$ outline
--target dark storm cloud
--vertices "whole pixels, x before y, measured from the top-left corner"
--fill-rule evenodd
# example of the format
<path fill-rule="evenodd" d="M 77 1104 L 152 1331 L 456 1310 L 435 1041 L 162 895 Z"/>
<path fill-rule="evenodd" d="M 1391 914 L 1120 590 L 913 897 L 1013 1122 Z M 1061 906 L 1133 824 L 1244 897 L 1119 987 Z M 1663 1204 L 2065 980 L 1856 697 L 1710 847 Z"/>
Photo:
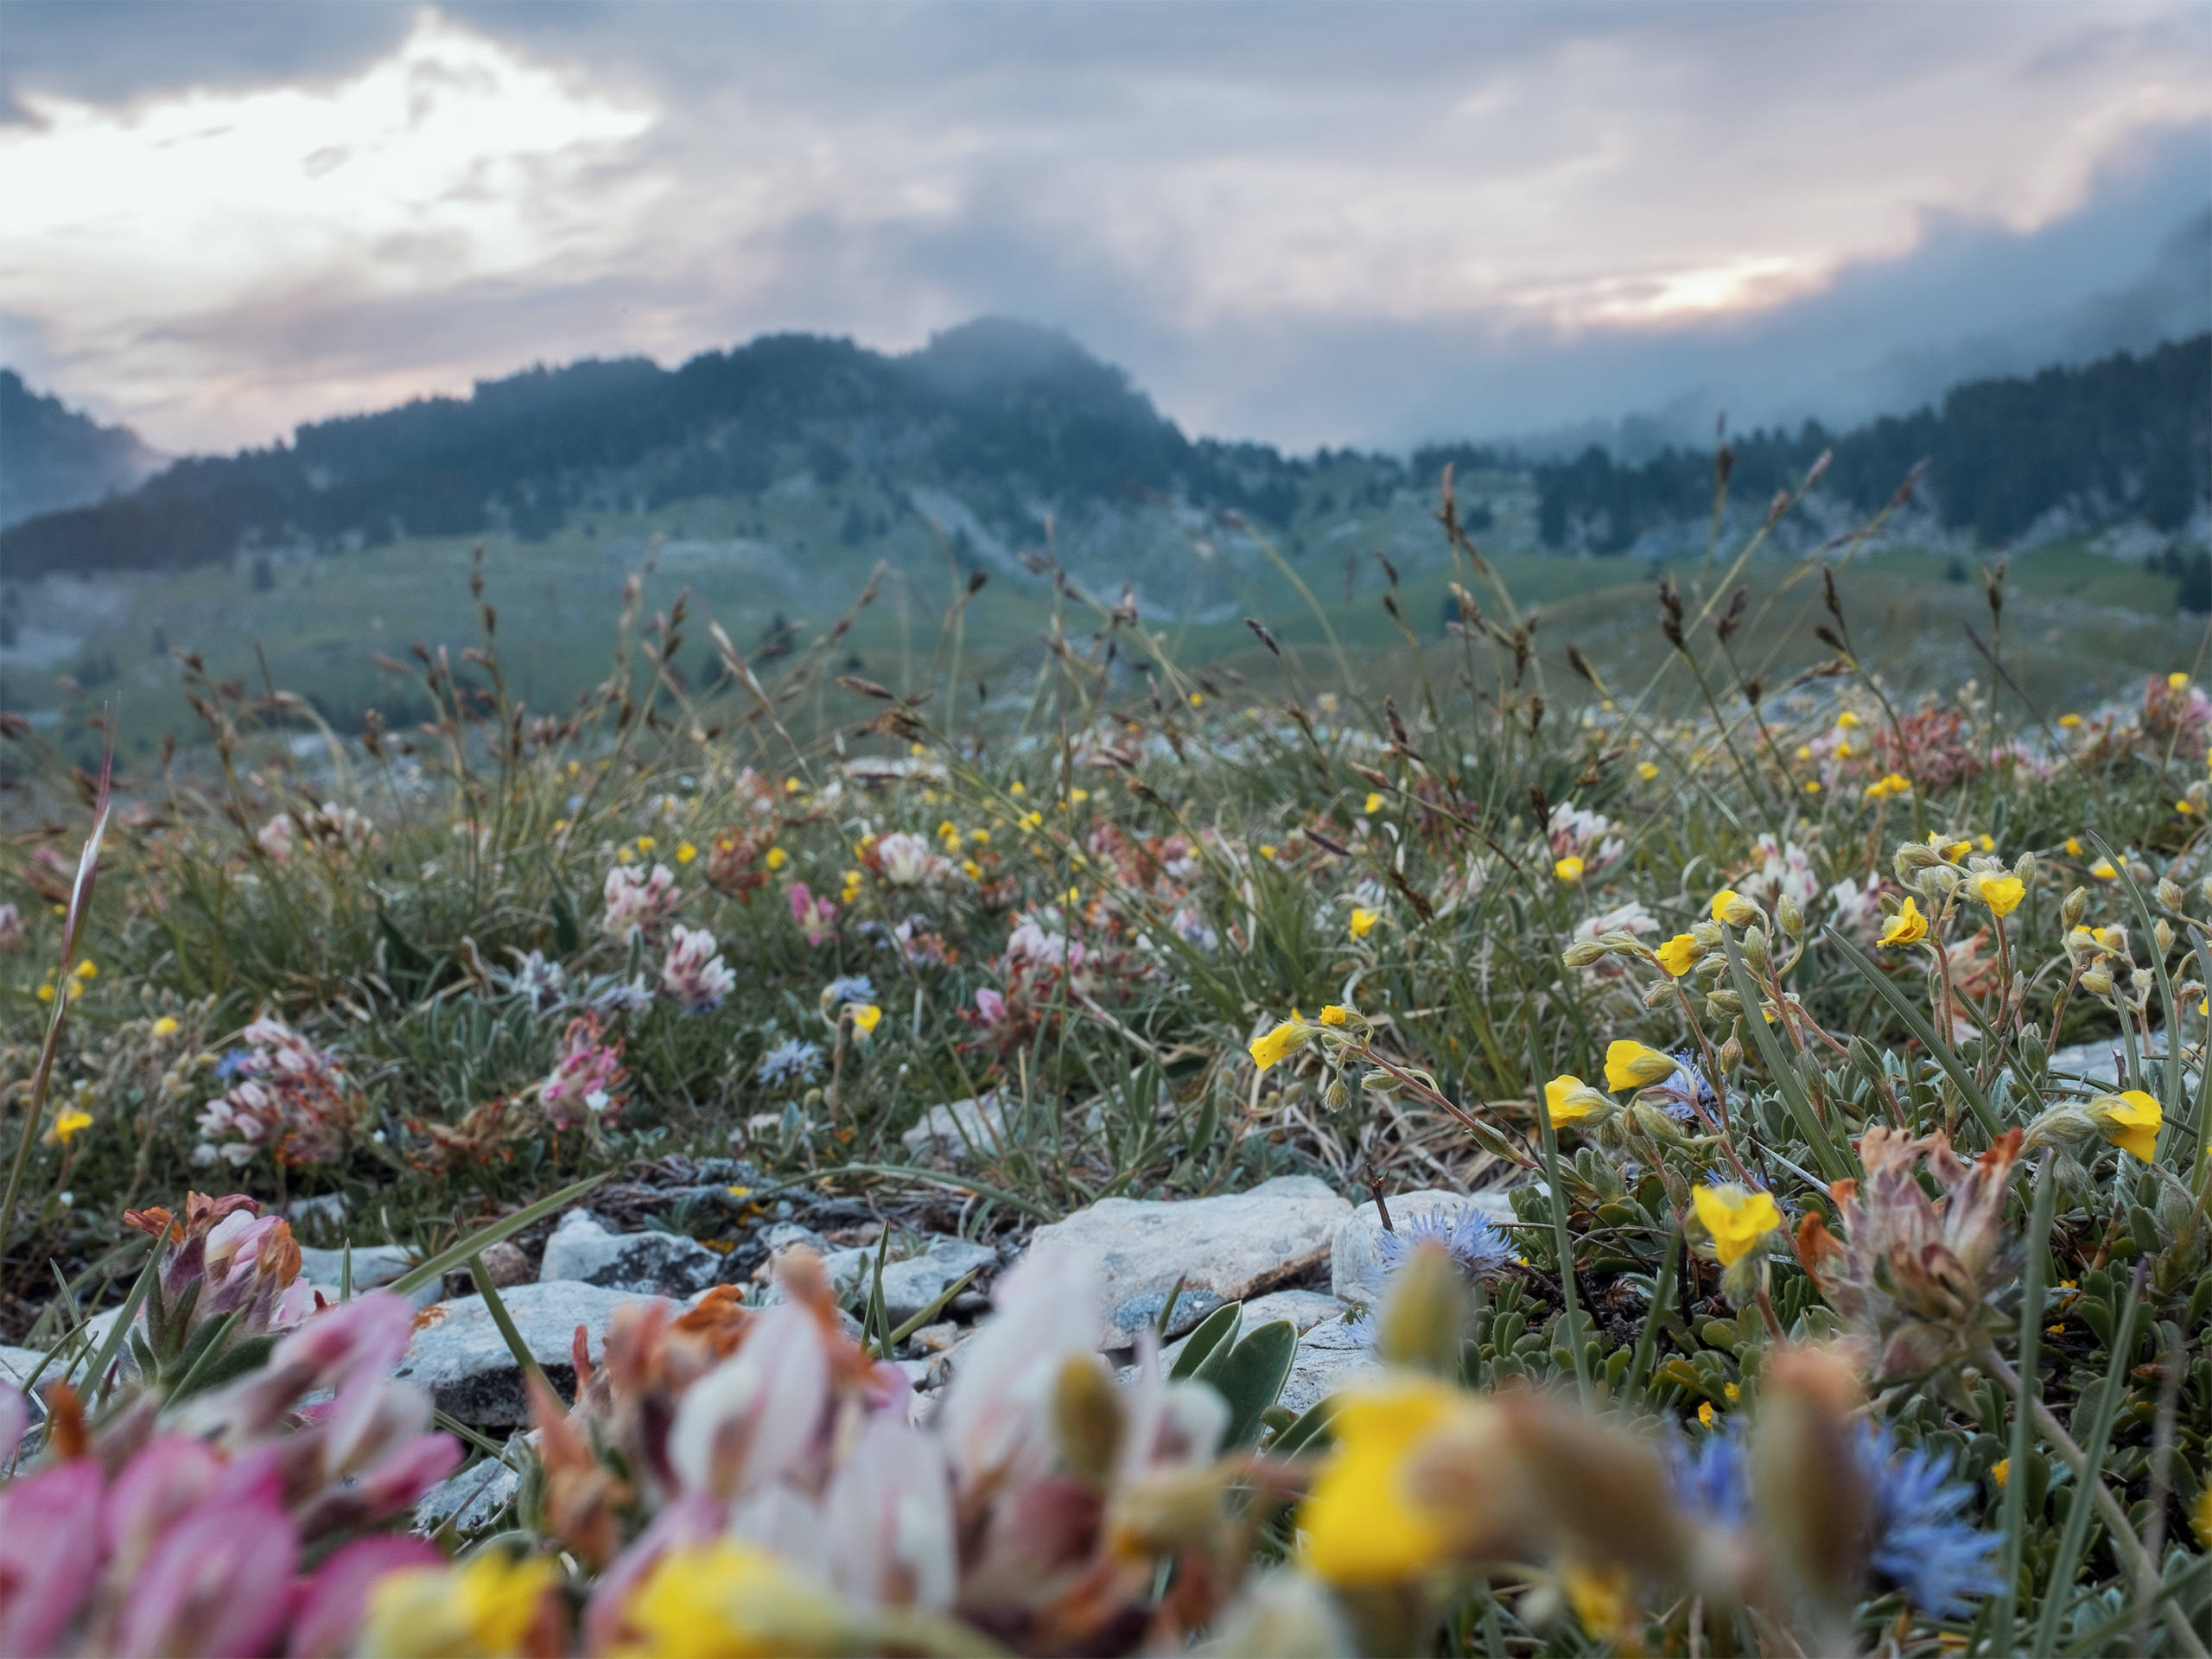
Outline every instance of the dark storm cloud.
<path fill-rule="evenodd" d="M 641 350 L 666 360 L 772 328 L 818 328 L 897 348 L 982 311 L 1052 322 L 1130 370 L 1186 426 L 1302 444 L 1523 431 L 1625 410 L 1848 417 L 1924 396 L 1951 377 L 2132 344 L 2205 321 L 2212 281 L 2201 220 L 2212 200 L 2212 14 L 2201 7 L 1981 7 L 506 5 L 0 5 L 0 84 L 18 137 L 111 168 L 136 120 L 257 121 L 298 154 L 263 196 L 207 168 L 207 214 L 142 248 L 95 201 L 50 203 L 41 236 L 0 243 L 0 351 L 71 395 L 176 445 L 264 437 L 293 421 L 549 359 Z M 366 88 L 446 112 L 447 148 L 367 181 L 385 130 L 360 132 Z M 307 113 L 253 97 L 287 87 L 309 96 Z"/>

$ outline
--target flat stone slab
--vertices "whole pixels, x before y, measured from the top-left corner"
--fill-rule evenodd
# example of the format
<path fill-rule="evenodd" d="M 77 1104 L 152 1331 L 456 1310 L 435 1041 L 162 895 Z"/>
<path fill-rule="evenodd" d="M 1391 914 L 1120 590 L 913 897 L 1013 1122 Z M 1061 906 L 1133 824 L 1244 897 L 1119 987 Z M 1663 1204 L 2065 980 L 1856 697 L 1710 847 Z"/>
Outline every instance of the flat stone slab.
<path fill-rule="evenodd" d="M 1273 1179 L 1242 1194 L 1184 1201 L 1107 1198 L 1035 1232 L 1030 1247 L 1072 1250 L 1093 1265 L 1103 1294 L 1106 1319 L 1097 1344 L 1103 1351 L 1133 1346 L 1139 1331 L 1157 1321 L 1179 1275 L 1184 1284 L 1166 1335 L 1181 1335 L 1225 1301 L 1249 1300 L 1328 1261 L 1332 1240 L 1352 1206 L 1323 1181 L 1306 1175 Z"/>
<path fill-rule="evenodd" d="M 414 1531 L 431 1535 L 450 1522 L 458 1533 L 464 1535 L 482 1531 L 494 1522 L 519 1490 L 520 1478 L 515 1469 L 502 1462 L 488 1459 L 438 1484 L 419 1499 L 414 1515 Z"/>
<path fill-rule="evenodd" d="M 884 1301 L 891 1323 L 895 1326 L 925 1311 L 965 1274 L 998 1266 L 998 1253 L 988 1246 L 949 1236 L 935 1236 L 924 1252 L 886 1266 L 882 1278 Z M 872 1268 L 860 1281 L 864 1290 L 873 1286 Z"/>
<path fill-rule="evenodd" d="M 574 1282 L 637 1294 L 687 1296 L 721 1281 L 724 1259 L 691 1238 L 656 1231 L 621 1233 L 612 1230 L 592 1211 L 580 1209 L 566 1212 L 545 1246 L 537 1276 L 539 1283 Z"/>
<path fill-rule="evenodd" d="M 0 1344 L 0 1381 L 19 1389 L 48 1357 L 40 1351 L 9 1344 Z M 50 1366 L 44 1376 L 51 1378 L 60 1374 Z"/>
<path fill-rule="evenodd" d="M 398 1245 L 355 1246 L 352 1250 L 353 1287 L 356 1294 L 385 1287 L 416 1265 L 413 1253 Z M 324 1249 L 302 1246 L 302 1275 L 334 1300 L 344 1281 L 344 1260 L 346 1253 L 343 1249 Z M 419 1311 L 442 1298 L 442 1286 L 435 1280 L 411 1292 L 409 1300 Z"/>
<path fill-rule="evenodd" d="M 424 1313 L 395 1376 L 429 1389 L 437 1408 L 471 1427 L 502 1429 L 520 1426 L 529 1421 L 519 1369 L 480 1295 L 449 1299 Z M 596 1362 L 609 1318 L 616 1307 L 644 1300 L 636 1294 L 570 1281 L 518 1285 L 500 1294 L 524 1345 L 557 1391 L 568 1398 L 575 1390 L 572 1336 L 579 1323 L 587 1327 L 588 1352 Z"/>
<path fill-rule="evenodd" d="M 1379 1294 L 1386 1277 L 1381 1241 L 1384 1229 L 1371 1199 L 1357 1205 L 1337 1230 L 1331 1254 L 1331 1288 L 1336 1297 L 1346 1302 L 1370 1302 Z M 1385 1196 L 1394 1226 L 1402 1230 L 1416 1219 L 1435 1216 L 1453 1223 L 1471 1210 L 1502 1224 L 1516 1222 L 1510 1203 L 1502 1192 L 1465 1194 L 1440 1189 L 1424 1189 Z"/>

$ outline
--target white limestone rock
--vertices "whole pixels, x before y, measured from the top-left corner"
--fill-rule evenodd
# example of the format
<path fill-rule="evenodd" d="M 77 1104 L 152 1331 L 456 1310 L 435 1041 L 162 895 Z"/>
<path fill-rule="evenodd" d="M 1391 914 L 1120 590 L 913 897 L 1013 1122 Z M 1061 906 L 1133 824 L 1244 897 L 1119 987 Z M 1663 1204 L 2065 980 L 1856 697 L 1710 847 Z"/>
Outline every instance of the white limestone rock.
<path fill-rule="evenodd" d="M 996 1267 L 999 1259 L 996 1251 L 988 1246 L 948 1236 L 932 1236 L 924 1252 L 886 1266 L 882 1277 L 884 1304 L 893 1327 L 923 1312 L 965 1274 Z M 859 1281 L 863 1294 L 873 1284 L 872 1267 Z"/>
<path fill-rule="evenodd" d="M 1106 1318 L 1097 1344 L 1103 1351 L 1131 1347 L 1140 1330 L 1156 1322 L 1179 1276 L 1184 1281 L 1166 1335 L 1182 1335 L 1225 1301 L 1249 1300 L 1317 1268 L 1329 1257 L 1332 1239 L 1352 1206 L 1324 1182 L 1306 1175 L 1274 1178 L 1243 1193 L 1179 1202 L 1107 1198 L 1034 1233 L 1031 1249 L 1074 1250 L 1092 1264 L 1103 1294 Z"/>
<path fill-rule="evenodd" d="M 722 1281 L 723 1259 L 693 1239 L 656 1230 L 626 1234 L 613 1232 L 591 1211 L 579 1209 L 568 1211 L 548 1242 L 538 1271 L 539 1283 L 569 1281 L 633 1294 L 684 1297 Z"/>
<path fill-rule="evenodd" d="M 480 1295 L 450 1299 L 427 1312 L 395 1374 L 429 1390 L 436 1407 L 471 1427 L 502 1429 L 518 1426 L 529 1421 L 520 1370 Z M 653 1299 L 574 1281 L 557 1281 L 517 1286 L 500 1294 L 524 1344 L 563 1399 L 572 1396 L 575 1382 L 571 1341 L 579 1324 L 587 1329 L 588 1353 L 596 1363 L 609 1319 L 616 1306 Z"/>

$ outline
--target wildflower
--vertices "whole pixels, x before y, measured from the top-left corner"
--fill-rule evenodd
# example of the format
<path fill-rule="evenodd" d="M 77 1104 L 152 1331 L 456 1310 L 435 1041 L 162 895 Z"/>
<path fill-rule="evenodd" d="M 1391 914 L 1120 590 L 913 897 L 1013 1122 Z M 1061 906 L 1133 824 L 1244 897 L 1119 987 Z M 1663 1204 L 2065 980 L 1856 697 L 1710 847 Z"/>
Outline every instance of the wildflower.
<path fill-rule="evenodd" d="M 1750 925 L 1759 918 L 1757 906 L 1732 888 L 1724 888 L 1713 895 L 1708 908 L 1713 922 L 1740 927 Z"/>
<path fill-rule="evenodd" d="M 1985 872 L 1974 874 L 1968 883 L 1975 896 L 1999 918 L 2010 915 L 2022 901 L 2024 895 L 2024 885 L 2017 876 Z"/>
<path fill-rule="evenodd" d="M 917 887 L 941 878 L 950 867 L 948 860 L 932 852 L 924 837 L 900 831 L 880 837 L 868 855 L 889 886 L 904 887 Z"/>
<path fill-rule="evenodd" d="M 1710 1428 L 1714 1425 L 1717 1416 L 1710 1400 L 1700 1402 L 1696 1414 L 1701 1426 Z"/>
<path fill-rule="evenodd" d="M 571 1128 L 594 1118 L 604 1122 L 619 1111 L 621 1103 L 613 1093 L 627 1074 L 622 1065 L 623 1042 L 602 1043 L 599 1014 L 588 1011 L 569 1022 L 556 1053 L 553 1068 L 538 1086 L 538 1097 L 555 1128 Z"/>
<path fill-rule="evenodd" d="M 882 1010 L 874 1004 L 858 1006 L 853 1009 L 852 1017 L 854 1025 L 864 1038 L 872 1038 L 874 1033 L 882 1018 Z"/>
<path fill-rule="evenodd" d="M 1370 815 L 1379 811 L 1383 803 L 1383 796 L 1379 792 L 1370 791 L 1366 798 L 1363 809 L 1364 812 Z"/>
<path fill-rule="evenodd" d="M 1878 801 L 1910 792 L 1911 785 L 1910 780 L 1898 773 L 1891 772 L 1867 785 L 1864 791 L 1865 798 Z"/>
<path fill-rule="evenodd" d="M 2070 856 L 2081 856 L 2083 851 L 2082 844 L 2077 837 L 2069 836 L 2063 844 L 2063 849 Z"/>
<path fill-rule="evenodd" d="M 1617 1565 L 1599 1569 L 1570 1562 L 1561 1575 L 1561 1583 L 1578 1622 L 1592 1637 L 1618 1644 L 1634 1631 L 1637 1609 L 1630 1593 L 1627 1570 Z"/>
<path fill-rule="evenodd" d="M 840 906 L 827 899 L 817 899 L 804 881 L 792 883 L 789 894 L 789 903 L 794 919 L 810 946 L 818 946 L 830 938 Z"/>
<path fill-rule="evenodd" d="M 1647 782 L 1656 779 L 1659 775 L 1660 769 L 1655 763 L 1648 760 L 1639 763 L 1637 770 L 1639 779 Z"/>
<path fill-rule="evenodd" d="M 1878 943 L 1885 946 L 1910 944 L 1927 938 L 1928 921 L 1918 911 L 1916 900 L 1909 896 L 1904 901 L 1898 911 L 1889 918 L 1879 937 Z"/>
<path fill-rule="evenodd" d="M 1781 1213 L 1771 1195 L 1731 1183 L 1696 1187 L 1691 1194 L 1696 1218 L 1709 1235 L 1721 1266 L 1732 1267 L 1783 1224 Z"/>
<path fill-rule="evenodd" d="M 555 1606 L 559 1571 L 552 1560 L 543 1556 L 511 1555 L 489 1548 L 450 1567 L 406 1570 L 388 1574 L 371 1590 L 359 1649 L 368 1654 L 467 1654 L 498 1659 L 533 1650 L 528 1639 Z"/>
<path fill-rule="evenodd" d="M 2200 1494 L 2192 1511 L 2192 1527 L 2202 1547 L 2212 1551 L 2212 1484 L 2207 1484 Z"/>
<path fill-rule="evenodd" d="M 74 977 L 81 981 L 88 982 L 97 976 L 99 970 L 96 964 L 90 957 L 80 960 L 73 972 Z"/>
<path fill-rule="evenodd" d="M 1573 1074 L 1563 1074 L 1546 1084 L 1544 1108 L 1548 1118 L 1554 1124 L 1578 1121 L 1597 1116 L 1611 1114 L 1616 1103 Z"/>
<path fill-rule="evenodd" d="M 2166 682 L 2169 690 L 2178 691 L 2187 689 L 2190 677 L 2185 671 L 2173 671 L 2167 676 Z"/>
<path fill-rule="evenodd" d="M 289 864 L 295 852 L 298 830 L 289 815 L 280 813 L 272 817 L 255 836 L 255 842 L 264 854 L 276 864 L 282 866 Z"/>
<path fill-rule="evenodd" d="M 163 1015 L 154 1021 L 151 1029 L 151 1034 L 157 1039 L 166 1039 L 175 1035 L 180 1028 L 180 1023 L 174 1016 Z"/>
<path fill-rule="evenodd" d="M 789 861 L 789 855 L 780 846 L 771 846 L 764 855 L 764 861 L 767 868 L 772 871 L 781 870 Z"/>
<path fill-rule="evenodd" d="M 1963 1619 L 1972 1612 L 1972 1599 L 1998 1592 L 2005 1586 L 1991 1560 L 2002 1541 L 1999 1535 L 1973 1529 L 1960 1516 L 1974 1497 L 1971 1487 L 1951 1480 L 1952 1455 L 1918 1449 L 1897 1452 L 1885 1427 L 1865 1425 L 1856 1440 L 1857 1463 L 1872 1497 L 1867 1564 L 1876 1583 L 1898 1587 L 1931 1618 Z"/>
<path fill-rule="evenodd" d="M 1942 832 L 1930 830 L 1926 836 L 1927 845 L 1934 850 L 1944 863 L 1955 864 L 1973 849 L 1973 843 L 1969 839 L 1948 836 Z"/>
<path fill-rule="evenodd" d="M 2094 1128 L 2107 1140 L 2146 1164 L 2153 1160 L 2156 1141 L 2163 1123 L 2162 1106 L 2158 1100 L 2143 1090 L 2129 1090 L 2120 1093 L 2099 1096 L 2088 1103 L 2087 1110 Z"/>
<path fill-rule="evenodd" d="M 1364 938 L 1380 919 L 1380 912 L 1371 909 L 1357 906 L 1351 912 L 1349 925 L 1351 936 L 1356 939 Z"/>
<path fill-rule="evenodd" d="M 687 1014 L 698 1014 L 717 1007 L 735 984 L 735 975 L 723 963 L 715 937 L 706 929 L 690 929 L 679 925 L 674 930 L 669 953 L 661 975 L 661 991 L 677 1001 Z"/>
<path fill-rule="evenodd" d="M 1678 978 L 1686 975 L 1706 953 L 1704 948 L 1691 933 L 1677 935 L 1657 948 L 1656 954 L 1660 965 L 1670 976 Z"/>
<path fill-rule="evenodd" d="M 65 1109 L 57 1116 L 48 1133 L 52 1140 L 66 1147 L 77 1134 L 90 1127 L 94 1120 L 89 1112 L 73 1108 Z"/>
<path fill-rule="evenodd" d="M 2089 874 L 2096 879 L 2110 881 L 2117 880 L 2118 872 L 2110 860 L 2100 859 L 2090 868 Z"/>
<path fill-rule="evenodd" d="M 0 904 L 0 953 L 12 952 L 21 948 L 28 935 L 16 906 L 10 903 Z"/>
<path fill-rule="evenodd" d="M 1585 861 L 1579 856 L 1569 855 L 1560 859 L 1554 863 L 1554 875 L 1560 882 L 1570 885 L 1580 883 L 1586 869 Z"/>
<path fill-rule="evenodd" d="M 1258 1070 L 1263 1072 L 1305 1045 L 1307 1039 L 1307 1029 L 1297 1021 L 1286 1021 L 1276 1026 L 1269 1032 L 1252 1040 L 1247 1046 Z"/>
<path fill-rule="evenodd" d="M 678 864 L 688 864 L 697 856 L 697 848 L 687 840 L 678 845 L 675 855 Z"/>
<path fill-rule="evenodd" d="M 1662 1081 L 1675 1071 L 1679 1063 L 1673 1056 L 1660 1052 L 1631 1039 L 1619 1039 L 1609 1045 L 1605 1058 L 1605 1085 L 1611 1090 L 1638 1089 Z"/>
<path fill-rule="evenodd" d="M 1444 1208 L 1414 1215 L 1395 1231 L 1382 1232 L 1376 1242 L 1386 1272 L 1395 1274 L 1423 1243 L 1437 1244 L 1471 1278 L 1487 1281 L 1501 1277 L 1515 1261 L 1514 1249 L 1494 1223 L 1471 1204 L 1456 1214 Z"/>
<path fill-rule="evenodd" d="M 1339 1005 L 1326 1005 L 1318 1017 L 1318 1023 L 1325 1027 L 1341 1027 L 1347 1026 L 1357 1016 L 1354 1011 Z"/>
<path fill-rule="evenodd" d="M 1959 1158 L 1941 1130 L 1921 1140 L 1877 1125 L 1868 1128 L 1859 1141 L 1864 1178 L 1833 1192 L 1847 1237 L 1839 1243 L 1811 1211 L 1798 1226 L 1797 1253 L 1825 1298 L 1876 1351 L 1875 1374 L 1891 1376 L 1926 1370 L 1973 1348 L 2007 1319 L 1988 1303 L 2015 1275 L 2005 1253 L 2004 1208 L 2011 1169 L 2021 1154 L 2024 1133 L 2014 1128 L 1973 1164 Z M 1922 1187 L 1916 1170 L 1923 1161 L 1941 1195 L 1941 1206 Z"/>
<path fill-rule="evenodd" d="M 2010 1459 L 2006 1458 L 1999 1459 L 1991 1466 L 1989 1472 L 1996 1485 L 2001 1490 L 2006 1487 L 2009 1482 Z"/>
<path fill-rule="evenodd" d="M 1862 724 L 1860 718 L 1853 712 L 1847 709 L 1839 714 L 1836 722 L 1837 728 L 1846 730 L 1858 729 Z"/>
<path fill-rule="evenodd" d="M 491 976 L 495 986 L 524 1001 L 534 1014 L 558 1003 L 567 993 L 566 969 L 536 949 L 525 954 L 516 951 L 516 967 L 511 971 L 493 969 Z"/>
<path fill-rule="evenodd" d="M 683 900 L 676 887 L 673 873 L 665 865 L 655 864 L 648 874 L 624 866 L 610 869 L 604 882 L 602 928 L 608 936 L 621 941 L 639 934 L 656 940 Z"/>
<path fill-rule="evenodd" d="M 613 1650 L 632 1659 L 651 1655 L 690 1654 L 743 1659 L 747 1656 L 830 1656 L 853 1650 L 850 1633 L 835 1600 L 790 1562 L 754 1547 L 725 1536 L 671 1551 L 654 1564 L 620 1614 L 622 1622 L 639 1640 Z"/>
<path fill-rule="evenodd" d="M 777 1045 L 764 1055 L 756 1074 L 763 1084 L 773 1088 L 804 1081 L 816 1074 L 822 1058 L 822 1050 L 816 1045 L 792 1037 Z"/>
<path fill-rule="evenodd" d="M 219 1156 L 240 1166 L 263 1150 L 273 1151 L 282 1161 L 296 1164 L 325 1162 L 339 1155 L 364 1103 L 359 1089 L 334 1052 L 320 1049 L 280 1020 L 264 1016 L 247 1027 L 243 1034 L 248 1047 L 225 1058 L 231 1070 L 219 1065 L 217 1077 L 236 1078 L 226 1094 L 208 1103 L 197 1121 L 205 1150 L 194 1155 L 204 1163 Z M 218 1138 L 228 1135 L 238 1138 L 218 1145 Z"/>
<path fill-rule="evenodd" d="M 1314 1483 L 1299 1514 L 1306 1567 L 1324 1580 L 1338 1586 L 1394 1584 L 1415 1576 L 1448 1559 L 1453 1548 L 1453 1519 L 1423 1491 L 1417 1481 L 1423 1441 L 1489 1413 L 1471 1396 L 1440 1381 L 1407 1376 L 1344 1391 L 1333 1423 L 1336 1452 Z"/>
<path fill-rule="evenodd" d="M 874 1000 L 874 991 L 871 978 L 865 976 L 842 976 L 830 982 L 822 992 L 819 1000 L 825 1013 L 849 1002 L 868 1003 Z"/>

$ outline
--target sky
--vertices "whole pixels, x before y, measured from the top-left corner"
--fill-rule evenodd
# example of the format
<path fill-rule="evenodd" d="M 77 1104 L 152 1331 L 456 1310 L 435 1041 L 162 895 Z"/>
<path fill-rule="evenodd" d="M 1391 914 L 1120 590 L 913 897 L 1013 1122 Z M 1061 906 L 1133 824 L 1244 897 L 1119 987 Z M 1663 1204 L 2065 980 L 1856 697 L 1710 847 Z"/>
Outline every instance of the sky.
<path fill-rule="evenodd" d="M 1960 378 L 2142 346 L 2212 321 L 2212 6 L 2202 4 L 1285 4 L 448 3 L 0 0 L 0 363 L 172 453 L 268 442 L 302 421 L 448 391 L 541 361 L 644 353 L 667 364 L 769 331 L 812 330 L 899 351 L 979 314 L 1057 326 L 1131 376 L 1189 431 L 1308 447 L 1548 433 L 1640 413 L 1671 429 L 1904 408 Z"/>

